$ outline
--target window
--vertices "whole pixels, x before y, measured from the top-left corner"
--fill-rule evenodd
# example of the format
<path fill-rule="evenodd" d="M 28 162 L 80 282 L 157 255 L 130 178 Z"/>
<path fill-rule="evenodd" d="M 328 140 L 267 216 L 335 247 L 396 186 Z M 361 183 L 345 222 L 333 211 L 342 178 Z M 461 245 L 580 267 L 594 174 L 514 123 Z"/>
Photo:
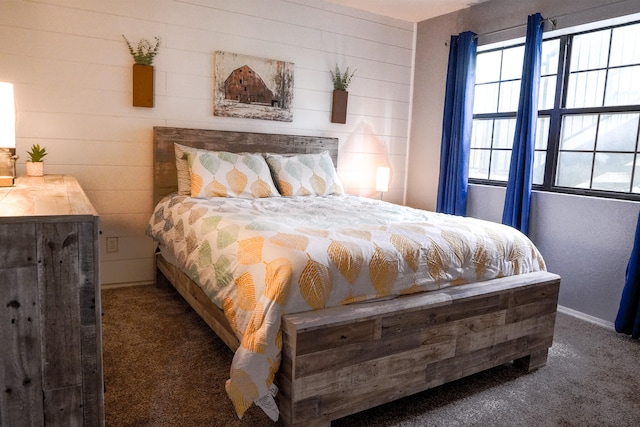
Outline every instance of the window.
<path fill-rule="evenodd" d="M 640 22 L 545 40 L 542 46 L 542 60 L 538 119 L 537 123 L 533 182 L 537 189 L 623 198 L 638 198 L 633 194 L 640 194 L 640 150 L 639 145 L 640 119 Z M 514 134 L 524 51 L 523 44 L 481 52 L 477 54 L 473 128 L 471 144 L 469 178 L 473 182 L 503 183 L 507 181 Z"/>

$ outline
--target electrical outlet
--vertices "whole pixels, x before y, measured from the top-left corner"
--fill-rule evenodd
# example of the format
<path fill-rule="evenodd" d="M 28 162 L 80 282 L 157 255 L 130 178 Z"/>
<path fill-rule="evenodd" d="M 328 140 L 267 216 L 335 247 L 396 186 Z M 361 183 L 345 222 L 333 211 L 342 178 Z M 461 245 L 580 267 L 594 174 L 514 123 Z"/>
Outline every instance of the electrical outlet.
<path fill-rule="evenodd" d="M 113 253 L 118 252 L 118 237 L 107 237 L 106 240 L 106 252 L 109 253 Z"/>

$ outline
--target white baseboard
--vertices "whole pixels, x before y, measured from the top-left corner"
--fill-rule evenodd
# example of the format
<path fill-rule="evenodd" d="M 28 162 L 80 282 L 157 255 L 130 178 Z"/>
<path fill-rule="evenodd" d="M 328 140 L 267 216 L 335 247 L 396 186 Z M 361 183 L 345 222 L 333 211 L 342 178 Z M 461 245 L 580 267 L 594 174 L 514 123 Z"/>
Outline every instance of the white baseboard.
<path fill-rule="evenodd" d="M 141 281 L 139 282 L 119 283 L 101 284 L 101 289 L 104 290 L 136 286 L 142 286 L 155 285 L 154 281 Z"/>
<path fill-rule="evenodd" d="M 558 304 L 558 312 L 569 315 L 571 316 L 588 322 L 605 328 L 615 332 L 615 327 L 613 323 L 593 316 L 589 315 L 567 307 Z"/>

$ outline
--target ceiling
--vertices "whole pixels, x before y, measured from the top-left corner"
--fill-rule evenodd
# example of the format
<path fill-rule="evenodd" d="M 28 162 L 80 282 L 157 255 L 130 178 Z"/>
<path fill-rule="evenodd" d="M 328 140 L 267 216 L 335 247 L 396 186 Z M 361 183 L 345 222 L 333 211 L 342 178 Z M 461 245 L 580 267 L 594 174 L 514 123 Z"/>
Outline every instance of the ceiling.
<path fill-rule="evenodd" d="M 489 0 L 327 0 L 333 3 L 367 11 L 377 14 L 411 22 L 418 22 L 469 7 L 476 4 L 484 2 Z"/>

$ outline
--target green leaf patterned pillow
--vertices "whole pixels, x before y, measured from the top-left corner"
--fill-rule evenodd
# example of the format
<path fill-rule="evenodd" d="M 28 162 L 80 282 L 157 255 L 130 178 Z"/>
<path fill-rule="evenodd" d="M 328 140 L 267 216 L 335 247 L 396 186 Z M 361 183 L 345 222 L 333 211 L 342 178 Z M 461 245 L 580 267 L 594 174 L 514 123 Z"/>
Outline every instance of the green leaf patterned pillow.
<path fill-rule="evenodd" d="M 190 196 L 198 198 L 224 197 L 257 198 L 279 196 L 264 158 L 261 154 L 220 152 L 201 150 L 187 151 L 186 154 L 190 172 Z"/>
<path fill-rule="evenodd" d="M 280 192 L 284 196 L 333 195 L 344 195 L 344 190 L 337 174 L 332 160 L 327 151 L 321 153 L 313 154 L 284 155 L 266 154 L 266 160 Z"/>

